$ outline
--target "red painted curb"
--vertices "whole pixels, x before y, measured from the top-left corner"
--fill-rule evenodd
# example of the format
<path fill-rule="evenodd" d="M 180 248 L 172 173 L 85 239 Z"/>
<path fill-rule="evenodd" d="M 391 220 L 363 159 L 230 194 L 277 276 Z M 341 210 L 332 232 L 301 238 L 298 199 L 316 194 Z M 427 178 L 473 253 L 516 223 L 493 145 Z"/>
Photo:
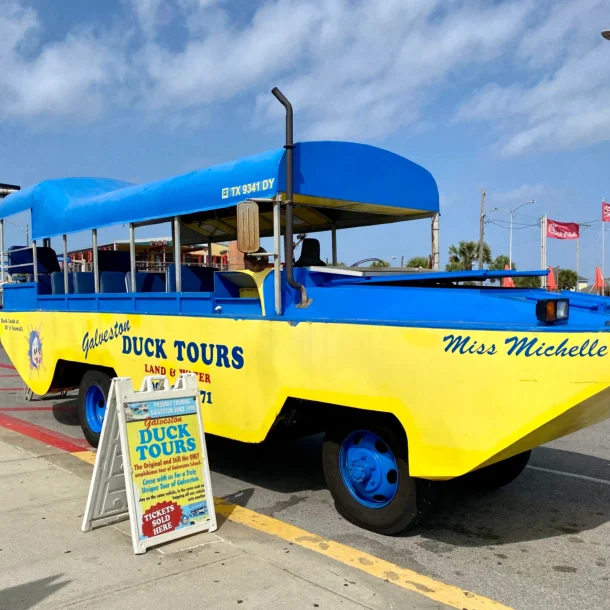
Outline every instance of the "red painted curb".
<path fill-rule="evenodd" d="M 41 406 L 28 406 L 0 407 L 0 412 L 9 412 L 13 411 L 17 412 L 26 411 L 50 411 L 73 412 L 77 412 L 77 406 L 63 405 Z"/>
<path fill-rule="evenodd" d="M 11 370 L 15 370 L 15 367 L 12 365 L 8 364 L 0 363 L 0 368 L 11 369 Z"/>
<path fill-rule="evenodd" d="M 44 443 L 70 453 L 91 450 L 91 446 L 84 440 L 75 439 L 62 434 L 14 417 L 0 413 L 0 426 L 6 428 Z"/>
<path fill-rule="evenodd" d="M 16 373 L 12 374 L 0 374 L 0 378 L 15 377 L 20 377 L 20 375 Z"/>

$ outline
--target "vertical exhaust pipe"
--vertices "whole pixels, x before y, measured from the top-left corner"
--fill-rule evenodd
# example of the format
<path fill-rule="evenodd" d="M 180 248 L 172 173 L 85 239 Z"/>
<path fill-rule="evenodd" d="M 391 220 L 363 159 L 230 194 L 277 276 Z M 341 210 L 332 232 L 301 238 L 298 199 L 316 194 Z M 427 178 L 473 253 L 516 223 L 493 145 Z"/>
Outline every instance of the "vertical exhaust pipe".
<path fill-rule="evenodd" d="M 284 238 L 286 279 L 289 285 L 300 292 L 301 300 L 297 307 L 303 308 L 307 307 L 310 303 L 305 286 L 299 283 L 294 279 L 293 270 L 293 193 L 293 152 L 294 148 L 293 137 L 293 108 L 289 101 L 276 86 L 271 92 L 286 109 L 286 142 L 284 147 L 286 151 L 286 224 Z"/>

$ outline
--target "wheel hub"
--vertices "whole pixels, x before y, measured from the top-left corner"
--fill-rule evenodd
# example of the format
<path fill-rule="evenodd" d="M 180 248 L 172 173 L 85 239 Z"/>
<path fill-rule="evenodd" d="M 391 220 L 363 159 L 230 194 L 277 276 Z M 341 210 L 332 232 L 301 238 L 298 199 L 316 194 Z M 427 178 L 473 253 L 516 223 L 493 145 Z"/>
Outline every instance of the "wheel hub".
<path fill-rule="evenodd" d="M 354 483 L 365 484 L 369 481 L 373 471 L 375 470 L 375 466 L 366 455 L 362 455 L 360 460 L 355 459 L 351 459 L 349 471 L 350 477 Z"/>
<path fill-rule="evenodd" d="M 85 407 L 87 419 L 90 428 L 95 432 L 100 433 L 101 431 L 103 420 L 105 415 L 106 403 L 104 395 L 100 387 L 96 385 L 93 385 L 88 388 L 85 398 Z"/>
<path fill-rule="evenodd" d="M 391 502 L 395 495 L 398 488 L 398 468 L 394 457 L 390 449 L 376 434 L 366 431 L 358 431 L 351 434 L 344 440 L 340 452 L 340 465 L 343 481 L 350 494 L 360 503 L 369 508 L 382 508 Z"/>

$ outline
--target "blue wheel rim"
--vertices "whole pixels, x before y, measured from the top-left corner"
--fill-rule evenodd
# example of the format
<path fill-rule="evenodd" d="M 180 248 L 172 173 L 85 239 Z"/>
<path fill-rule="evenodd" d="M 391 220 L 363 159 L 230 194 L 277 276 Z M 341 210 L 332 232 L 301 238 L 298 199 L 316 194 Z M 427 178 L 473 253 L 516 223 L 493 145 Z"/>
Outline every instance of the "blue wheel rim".
<path fill-rule="evenodd" d="M 385 507 L 393 500 L 397 492 L 399 480 L 396 460 L 389 446 L 377 435 L 369 431 L 359 430 L 353 432 L 346 437 L 341 446 L 339 457 L 340 472 L 345 486 L 356 501 L 367 508 L 378 509 Z"/>
<path fill-rule="evenodd" d="M 102 389 L 96 385 L 91 385 L 87 390 L 85 397 L 85 411 L 88 425 L 91 431 L 97 434 L 101 433 L 106 407 L 106 400 Z"/>

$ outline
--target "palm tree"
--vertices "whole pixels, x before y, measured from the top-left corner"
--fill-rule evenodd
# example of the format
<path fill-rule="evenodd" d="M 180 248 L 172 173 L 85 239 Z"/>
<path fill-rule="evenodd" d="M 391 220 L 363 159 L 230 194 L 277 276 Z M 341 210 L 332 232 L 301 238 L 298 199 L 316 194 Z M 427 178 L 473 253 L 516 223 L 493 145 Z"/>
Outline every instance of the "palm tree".
<path fill-rule="evenodd" d="M 479 242 L 471 241 L 460 241 L 457 247 L 453 244 L 449 249 L 449 262 L 446 266 L 446 271 L 469 271 L 473 269 L 474 262 L 478 260 L 479 250 Z M 489 264 L 492 262 L 491 249 L 488 244 L 483 242 L 483 264 Z"/>
<path fill-rule="evenodd" d="M 498 270 L 502 271 L 506 269 L 509 265 L 509 257 L 506 255 L 498 255 L 490 265 L 489 268 L 491 270 Z M 516 267 L 513 261 L 510 267 L 511 270 L 516 270 Z"/>
<path fill-rule="evenodd" d="M 429 269 L 429 261 L 428 257 L 422 256 L 417 256 L 410 258 L 406 265 L 409 268 L 420 268 Z"/>
<path fill-rule="evenodd" d="M 384 268 L 386 267 L 390 267 L 389 263 L 383 260 L 374 260 L 370 265 L 370 267 L 380 267 Z"/>
<path fill-rule="evenodd" d="M 489 266 L 489 269 L 495 271 L 504 271 L 509 265 L 509 257 L 503 254 L 497 256 Z M 516 270 L 516 267 L 513 261 L 510 267 L 511 270 Z M 490 280 L 491 284 L 501 280 L 491 279 Z"/>

